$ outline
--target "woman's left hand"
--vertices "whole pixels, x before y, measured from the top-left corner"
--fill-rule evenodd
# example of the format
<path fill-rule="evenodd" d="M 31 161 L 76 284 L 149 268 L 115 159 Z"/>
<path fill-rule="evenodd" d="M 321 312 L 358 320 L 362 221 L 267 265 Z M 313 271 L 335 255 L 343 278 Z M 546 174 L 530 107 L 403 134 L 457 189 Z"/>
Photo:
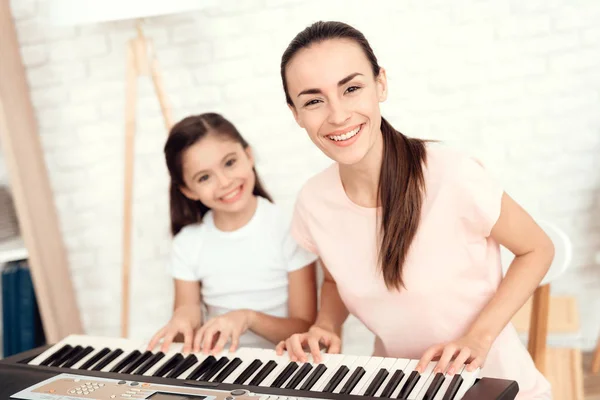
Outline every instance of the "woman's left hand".
<path fill-rule="evenodd" d="M 232 352 L 236 350 L 239 344 L 239 338 L 250 327 L 252 312 L 249 310 L 235 310 L 211 319 L 208 321 L 196 332 L 193 343 L 193 351 L 197 352 L 201 351 L 205 353 L 209 352 L 214 355 L 222 351 L 229 340 L 231 340 L 229 351 Z"/>
<path fill-rule="evenodd" d="M 483 366 L 493 341 L 488 338 L 472 335 L 466 335 L 456 341 L 435 345 L 426 350 L 416 368 L 418 372 L 422 373 L 430 362 L 437 359 L 439 360 L 434 370 L 434 374 L 440 372 L 452 375 L 458 371 L 466 363 L 466 370 L 470 372 Z"/>

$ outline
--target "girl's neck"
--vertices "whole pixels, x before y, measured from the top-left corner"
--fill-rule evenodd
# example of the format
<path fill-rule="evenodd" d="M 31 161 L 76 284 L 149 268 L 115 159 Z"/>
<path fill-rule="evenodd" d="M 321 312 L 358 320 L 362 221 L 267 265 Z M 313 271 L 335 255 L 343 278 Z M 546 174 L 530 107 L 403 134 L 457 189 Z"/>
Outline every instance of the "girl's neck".
<path fill-rule="evenodd" d="M 247 206 L 238 212 L 233 213 L 213 210 L 213 220 L 215 225 L 219 230 L 229 232 L 237 230 L 245 226 L 251 220 L 255 213 L 257 208 L 258 202 L 257 196 L 253 195 L 248 202 Z"/>
<path fill-rule="evenodd" d="M 372 147 L 361 161 L 353 165 L 344 165 L 340 164 L 339 168 L 340 172 L 340 178 L 345 191 L 350 200 L 356 204 L 363 207 L 374 208 L 378 207 L 378 186 L 381 164 L 383 156 L 383 136 L 379 129 L 378 132 L 374 132 L 376 139 Z"/>

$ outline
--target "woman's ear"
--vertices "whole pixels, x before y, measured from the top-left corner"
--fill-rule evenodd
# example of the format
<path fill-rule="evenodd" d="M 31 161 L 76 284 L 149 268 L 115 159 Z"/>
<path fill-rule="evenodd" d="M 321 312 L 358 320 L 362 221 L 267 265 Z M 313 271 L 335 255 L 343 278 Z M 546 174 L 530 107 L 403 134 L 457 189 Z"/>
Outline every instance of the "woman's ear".
<path fill-rule="evenodd" d="M 386 73 L 385 69 L 381 66 L 379 74 L 376 78 L 377 90 L 378 98 L 379 102 L 384 102 L 387 98 L 387 89 L 388 89 Z"/>
<path fill-rule="evenodd" d="M 302 128 L 304 128 L 304 125 L 301 120 L 295 107 L 295 106 L 288 104 L 288 106 L 292 112 L 295 120 L 296 120 L 297 124 Z"/>

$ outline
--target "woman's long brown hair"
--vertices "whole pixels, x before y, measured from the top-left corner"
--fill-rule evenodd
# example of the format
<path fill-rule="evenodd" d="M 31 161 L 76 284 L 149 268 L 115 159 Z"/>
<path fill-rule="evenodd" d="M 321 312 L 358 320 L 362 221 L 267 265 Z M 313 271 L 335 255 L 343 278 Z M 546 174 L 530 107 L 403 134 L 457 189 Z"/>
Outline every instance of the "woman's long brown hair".
<path fill-rule="evenodd" d="M 173 126 L 164 147 L 164 152 L 167 166 L 170 176 L 170 204 L 171 234 L 176 235 L 184 226 L 201 222 L 209 208 L 199 201 L 193 201 L 182 194 L 180 188 L 185 186 L 182 169 L 182 160 L 184 152 L 191 146 L 209 134 L 225 138 L 240 143 L 245 150 L 249 145 L 232 123 L 218 113 L 206 113 L 187 117 Z M 256 179 L 252 194 L 263 197 L 272 202 L 272 198 L 264 188 L 255 168 L 253 168 Z"/>
<path fill-rule="evenodd" d="M 381 117 L 381 130 L 383 138 L 383 154 L 378 185 L 378 196 L 382 211 L 380 219 L 378 235 L 380 244 L 378 260 L 386 286 L 392 288 L 405 287 L 402 274 L 403 266 L 419 225 L 423 194 L 425 189 L 423 165 L 426 161 L 425 141 L 415 138 L 409 138 L 393 128 L 391 124 Z M 349 39 L 359 44 L 371 64 L 374 78 L 378 77 L 380 70 L 375 54 L 363 34 L 354 28 L 344 23 L 333 21 L 324 22 L 320 21 L 311 25 L 298 34 L 291 42 L 282 57 L 280 71 L 287 103 L 294 106 L 289 94 L 286 78 L 286 67 L 297 52 L 313 44 L 334 39 Z"/>

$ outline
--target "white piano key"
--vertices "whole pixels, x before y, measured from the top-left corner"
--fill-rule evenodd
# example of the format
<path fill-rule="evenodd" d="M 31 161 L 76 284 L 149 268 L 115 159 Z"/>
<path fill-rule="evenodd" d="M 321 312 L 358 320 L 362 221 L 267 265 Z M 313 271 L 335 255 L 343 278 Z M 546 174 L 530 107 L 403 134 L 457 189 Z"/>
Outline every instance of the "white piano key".
<path fill-rule="evenodd" d="M 307 354 L 308 360 L 308 361 L 312 366 L 313 367 L 309 372 L 300 382 L 297 386 L 296 389 L 300 389 L 315 371 L 319 364 L 320 363 L 315 363 L 313 358 L 311 354 Z M 321 356 L 321 360 L 320 364 L 327 366 L 328 361 L 330 354 L 326 353 L 322 353 Z M 316 381 L 315 384 L 317 383 Z"/>
<path fill-rule="evenodd" d="M 463 381 L 456 395 L 454 400 L 460 400 L 471 387 L 474 384 L 480 373 L 480 369 L 479 368 L 472 372 L 467 371 L 466 367 L 461 374 Z"/>
<path fill-rule="evenodd" d="M 370 357 L 366 356 L 355 356 L 355 358 L 350 365 L 346 364 L 349 370 L 347 373 L 334 390 L 333 393 L 340 393 L 340 392 L 346 384 L 352 375 L 355 369 L 366 364 L 366 363 Z"/>
<path fill-rule="evenodd" d="M 100 371 L 104 372 L 108 372 L 125 358 L 132 352 L 136 350 L 143 352 L 145 345 L 138 345 L 138 343 L 132 341 L 125 346 L 119 348 L 124 352 L 117 357 Z"/>
<path fill-rule="evenodd" d="M 81 345 L 83 346 L 87 338 L 80 335 L 69 335 L 47 349 L 29 362 L 28 365 L 39 365 L 46 359 L 66 345 L 71 345 L 73 348 L 77 345 Z"/>
<path fill-rule="evenodd" d="M 393 398 L 397 398 L 400 392 L 408 380 L 408 379 L 418 364 L 420 360 L 410 360 L 409 362 L 403 370 L 404 374 L 404 376 L 401 381 L 400 383 L 393 392 L 391 397 Z"/>
<path fill-rule="evenodd" d="M 329 354 L 328 360 L 326 366 L 327 368 L 323 375 L 318 379 L 310 390 L 312 392 L 322 392 L 325 386 L 340 366 L 346 355 L 342 354 Z"/>
<path fill-rule="evenodd" d="M 265 387 L 269 387 L 285 368 L 290 362 L 289 356 L 287 352 L 283 353 L 280 357 L 276 354 L 275 350 L 266 350 L 265 356 L 270 353 L 271 360 L 273 360 L 278 364 L 271 372 L 258 386 Z"/>
<path fill-rule="evenodd" d="M 168 361 L 174 356 L 179 353 L 179 352 L 175 350 L 171 350 L 166 353 L 164 353 L 165 355 L 160 360 L 150 367 L 147 371 L 142 374 L 144 376 L 151 376 Z"/>
<path fill-rule="evenodd" d="M 385 380 L 376 392 L 374 397 L 380 397 L 383 391 L 390 381 L 394 374 L 398 370 L 402 370 L 406 377 L 406 369 L 412 360 L 408 359 L 400 358 L 399 359 L 389 358 L 394 361 L 392 367 L 388 369 L 389 373 Z"/>
<path fill-rule="evenodd" d="M 348 378 L 348 377 L 352 372 L 352 368 L 351 370 L 352 365 L 356 362 L 359 356 L 351 355 L 346 355 L 342 361 L 338 366 L 334 372 L 330 375 L 330 379 L 326 381 L 323 390 L 325 389 L 337 371 L 340 367 L 344 366 L 348 367 L 349 370 L 344 377 L 336 387 L 333 392 L 335 394 L 337 389 L 339 394 L 339 389 L 345 382 Z"/>
<path fill-rule="evenodd" d="M 383 357 L 370 357 L 370 358 L 364 367 L 365 373 L 361 379 L 357 384 L 350 394 L 354 395 L 363 394 L 366 390 L 369 384 L 375 376 L 379 370 L 379 366 L 380 366 L 384 359 Z"/>
<path fill-rule="evenodd" d="M 443 398 L 454 376 L 445 375 L 445 380 L 438 392 L 434 398 L 434 400 L 443 400 Z M 464 369 L 464 365 L 463 365 L 455 375 L 461 375 Z"/>
<path fill-rule="evenodd" d="M 240 348 L 233 353 L 234 357 L 238 357 L 243 361 L 222 383 L 233 383 L 243 372 L 257 357 L 259 352 L 254 349 L 250 348 Z"/>
<path fill-rule="evenodd" d="M 382 384 L 383 385 L 388 377 L 392 374 L 390 370 L 396 361 L 397 360 L 393 358 L 381 357 L 373 357 L 373 359 L 380 359 L 380 363 L 375 368 L 372 372 L 371 376 L 364 382 L 359 391 L 355 393 L 353 390 L 352 394 L 364 395 L 366 391 L 375 378 L 379 371 L 383 368 L 388 372 L 388 376 L 384 380 Z"/>
<path fill-rule="evenodd" d="M 418 381 L 411 391 L 408 397 L 409 400 L 413 400 L 422 399 L 422 395 L 420 398 L 419 396 L 424 387 L 429 387 L 430 381 L 433 377 L 433 372 L 438 362 L 434 361 L 429 363 L 421 375 Z"/>

